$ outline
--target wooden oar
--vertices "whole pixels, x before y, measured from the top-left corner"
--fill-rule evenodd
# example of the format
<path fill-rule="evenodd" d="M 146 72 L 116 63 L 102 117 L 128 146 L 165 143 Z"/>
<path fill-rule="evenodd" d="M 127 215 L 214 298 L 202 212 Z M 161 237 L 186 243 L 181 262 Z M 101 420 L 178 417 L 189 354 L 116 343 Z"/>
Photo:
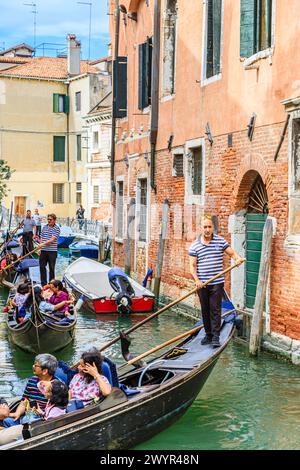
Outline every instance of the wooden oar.
<path fill-rule="evenodd" d="M 3 251 L 5 247 L 3 249 L 2 246 L 5 245 L 7 245 L 8 244 L 10 240 L 12 240 L 13 237 L 20 227 L 20 223 L 16 228 L 9 236 L 0 246 L 0 248 L 2 248 L 2 252 Z"/>
<path fill-rule="evenodd" d="M 204 325 L 202 324 L 175 337 L 147 351 L 125 363 L 118 367 L 118 371 L 119 370 L 127 366 L 131 365 L 149 355 L 167 346 L 184 338 L 185 337 L 193 334 L 204 328 Z M 229 311 L 222 315 L 222 319 L 223 318 L 231 313 L 232 313 L 237 309 L 233 309 Z"/>
<path fill-rule="evenodd" d="M 199 290 L 198 287 L 196 287 L 190 291 L 179 298 L 170 303 L 140 322 L 135 325 L 123 333 L 127 335 L 137 329 L 141 326 L 149 321 L 153 318 L 159 315 L 185 299 Z M 224 270 L 211 278 L 203 284 L 203 287 L 207 286 L 210 283 L 233 269 L 239 265 L 235 264 Z M 103 346 L 99 350 L 101 352 L 109 347 L 114 344 L 121 339 L 121 335 L 119 335 Z"/>
<path fill-rule="evenodd" d="M 42 246 L 46 244 L 46 242 L 41 244 L 38 247 L 19 258 L 7 266 L 4 266 L 6 267 L 0 269 L 0 273 L 8 269 L 23 259 L 34 253 L 39 250 Z"/>

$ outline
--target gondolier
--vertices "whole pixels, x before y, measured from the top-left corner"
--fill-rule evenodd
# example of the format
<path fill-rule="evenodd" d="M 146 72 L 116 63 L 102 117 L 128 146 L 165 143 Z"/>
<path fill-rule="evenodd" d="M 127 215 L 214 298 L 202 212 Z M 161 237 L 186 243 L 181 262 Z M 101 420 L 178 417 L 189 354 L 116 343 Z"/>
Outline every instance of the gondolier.
<path fill-rule="evenodd" d="M 60 234 L 60 229 L 58 225 L 56 225 L 56 215 L 52 213 L 47 216 L 47 225 L 44 226 L 41 233 L 41 252 L 39 260 L 40 268 L 40 272 L 41 282 L 42 286 L 46 285 L 49 281 L 55 278 L 55 267 L 57 255 L 57 244 L 58 238 Z M 49 280 L 47 280 L 47 274 L 46 267 L 48 263 L 49 269 Z"/>
<path fill-rule="evenodd" d="M 214 229 L 211 215 L 204 215 L 202 222 L 202 233 L 192 244 L 189 250 L 190 262 L 190 271 L 198 288 L 198 294 L 201 306 L 201 310 L 206 336 L 202 339 L 201 344 L 207 344 L 211 343 L 213 347 L 219 347 L 220 343 L 219 339 L 221 323 L 221 308 L 224 285 L 224 276 L 217 278 L 204 288 L 202 287 L 205 281 L 219 273 L 223 270 L 223 252 L 234 259 L 236 264 L 239 265 L 245 260 L 230 247 L 228 242 L 224 238 L 213 233 Z"/>

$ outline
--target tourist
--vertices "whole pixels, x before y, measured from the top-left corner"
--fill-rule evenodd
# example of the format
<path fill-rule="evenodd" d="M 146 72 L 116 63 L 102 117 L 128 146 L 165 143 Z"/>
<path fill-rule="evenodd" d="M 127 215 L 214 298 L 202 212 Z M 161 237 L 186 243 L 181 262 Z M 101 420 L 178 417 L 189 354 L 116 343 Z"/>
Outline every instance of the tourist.
<path fill-rule="evenodd" d="M 38 383 L 38 387 L 42 392 L 48 399 L 47 405 L 43 411 L 39 406 L 38 409 L 38 414 L 46 420 L 58 417 L 66 413 L 66 409 L 68 404 L 68 394 L 69 394 L 67 385 L 63 381 L 56 379 L 51 380 L 53 381 L 42 381 Z"/>
<path fill-rule="evenodd" d="M 40 286 L 36 285 L 34 288 L 34 300 L 39 309 L 40 313 L 51 313 L 58 317 L 58 318 L 71 316 L 69 312 L 63 312 L 62 316 L 59 313 L 60 310 L 74 302 L 71 300 L 64 300 L 56 304 L 53 304 L 43 298 L 43 291 Z M 31 292 L 24 305 L 26 311 L 30 310 L 33 304 L 33 295 Z"/>
<path fill-rule="evenodd" d="M 223 271 L 223 252 L 235 260 L 236 265 L 239 265 L 244 261 L 229 245 L 227 241 L 222 237 L 213 233 L 214 229 L 211 215 L 204 215 L 202 222 L 202 233 L 192 244 L 189 250 L 190 262 L 190 271 L 198 288 L 198 294 L 201 306 L 201 310 L 205 332 L 205 336 L 201 342 L 202 345 L 211 343 L 213 347 L 220 347 L 221 310 L 224 285 L 224 276 L 219 277 L 203 288 L 203 284 L 212 277 Z"/>
<path fill-rule="evenodd" d="M 79 372 L 73 377 L 70 383 L 69 398 L 71 400 L 77 400 L 81 401 L 83 406 L 90 404 L 93 400 L 102 398 L 110 394 L 111 390 L 111 386 L 109 382 L 102 372 L 102 363 L 103 359 L 100 352 L 95 347 L 91 350 L 83 353 L 80 359 L 78 367 Z"/>
<path fill-rule="evenodd" d="M 39 213 L 38 209 L 35 209 L 35 214 L 33 216 L 34 221 L 35 219 L 36 229 L 36 237 L 39 237 L 40 239 L 41 233 L 42 216 Z"/>
<path fill-rule="evenodd" d="M 84 216 L 85 210 L 81 204 L 80 203 L 79 207 L 76 212 L 76 217 L 78 221 L 79 227 L 80 231 L 81 230 L 84 224 Z"/>
<path fill-rule="evenodd" d="M 39 260 L 40 268 L 40 274 L 42 287 L 47 284 L 47 272 L 46 267 L 48 263 L 49 271 L 50 279 L 55 279 L 55 267 L 57 255 L 57 244 L 58 238 L 60 234 L 60 229 L 58 225 L 56 225 L 56 214 L 49 214 L 47 218 L 47 225 L 44 226 L 41 233 L 41 245 L 40 243 L 41 251 Z"/>
<path fill-rule="evenodd" d="M 23 245 L 23 255 L 27 254 L 33 250 L 33 238 L 36 234 L 36 224 L 34 219 L 31 214 L 31 210 L 27 210 L 26 215 L 26 216 L 21 222 L 19 227 L 23 227 L 23 233 L 22 237 Z"/>

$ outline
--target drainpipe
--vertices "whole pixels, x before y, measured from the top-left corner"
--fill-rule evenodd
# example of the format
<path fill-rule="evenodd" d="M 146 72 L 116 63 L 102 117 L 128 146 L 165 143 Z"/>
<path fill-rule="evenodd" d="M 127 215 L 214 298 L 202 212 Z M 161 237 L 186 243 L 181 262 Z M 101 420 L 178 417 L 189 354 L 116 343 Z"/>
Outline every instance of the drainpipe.
<path fill-rule="evenodd" d="M 114 174 L 115 156 L 115 146 L 116 124 L 116 118 L 112 116 L 112 121 L 111 144 L 111 192 L 115 192 Z M 119 51 L 119 35 L 120 17 L 119 0 L 115 0 L 115 10 L 114 14 L 115 18 L 115 32 L 114 51 L 114 55 L 113 60 L 117 59 Z M 112 83 L 113 97 L 113 104 L 116 98 L 114 95 L 114 91 L 115 87 Z M 117 79 L 112 71 L 112 82 Z"/>
<path fill-rule="evenodd" d="M 150 182 L 152 189 L 156 192 L 157 189 L 155 181 L 155 156 L 157 139 L 158 129 L 159 107 L 159 76 L 160 54 L 160 33 L 161 11 L 161 0 L 155 0 L 154 9 L 154 22 L 153 43 L 152 66 L 151 100 L 151 113 L 150 136 L 151 155 Z"/>

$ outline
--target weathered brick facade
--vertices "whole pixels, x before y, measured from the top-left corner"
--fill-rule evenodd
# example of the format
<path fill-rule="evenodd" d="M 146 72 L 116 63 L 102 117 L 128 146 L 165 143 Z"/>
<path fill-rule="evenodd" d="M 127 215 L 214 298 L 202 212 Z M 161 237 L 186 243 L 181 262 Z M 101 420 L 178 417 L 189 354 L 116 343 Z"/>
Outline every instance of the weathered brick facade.
<path fill-rule="evenodd" d="M 276 229 L 273 238 L 267 312 L 269 316 L 269 330 L 300 341 L 300 244 L 297 229 L 297 212 L 292 226 L 290 221 L 291 167 L 291 123 L 289 126 L 276 162 L 274 158 L 286 119 L 286 111 L 280 100 L 295 95 L 295 78 L 290 69 L 284 79 L 281 75 L 283 60 L 290 61 L 279 47 L 284 22 L 288 20 L 282 2 L 277 2 L 276 19 L 277 36 L 275 40 L 279 50 L 272 53 L 273 64 L 266 62 L 266 58 L 255 58 L 253 63 L 258 65 L 257 70 L 247 70 L 238 57 L 238 42 L 235 28 L 239 30 L 239 2 L 230 0 L 224 6 L 223 67 L 221 81 L 196 88 L 197 71 L 201 61 L 201 48 L 197 43 L 196 25 L 202 24 L 203 16 L 202 2 L 197 2 L 193 14 L 197 19 L 191 18 L 191 10 L 182 8 L 184 1 L 178 0 L 176 92 L 168 101 L 160 98 L 159 113 L 159 127 L 156 153 L 155 181 L 157 193 L 148 186 L 148 243 L 132 242 L 131 270 L 142 280 L 149 266 L 155 269 L 157 257 L 159 227 L 162 205 L 166 198 L 170 204 L 169 234 L 166 241 L 162 277 L 162 291 L 175 299 L 194 286 L 189 273 L 188 247 L 198 232 L 200 217 L 203 211 L 210 211 L 218 217 L 218 232 L 234 244 L 235 233 L 230 229 L 230 218 L 247 212 L 250 193 L 256 178 L 260 176 L 267 192 L 269 216 L 273 218 Z M 124 183 L 124 207 L 128 210 L 129 199 L 138 197 L 137 182 L 140 177 L 150 180 L 149 151 L 149 111 L 136 110 L 137 96 L 137 64 L 136 47 L 147 35 L 152 36 L 152 14 L 144 1 L 123 2 L 128 11 L 137 11 L 138 22 L 121 27 L 126 39 L 126 46 L 122 42 L 120 54 L 128 56 L 128 117 L 118 121 L 115 170 L 115 180 L 122 176 Z M 191 141 L 203 140 L 205 193 L 199 204 L 190 204 L 186 194 L 188 181 L 187 172 L 188 149 Z M 125 255 L 126 221 L 125 217 L 124 240 L 114 241 L 113 258 L 115 264 L 124 266 Z M 173 176 L 173 154 L 183 147 L 184 176 Z M 258 114 L 252 140 L 247 137 L 247 125 L 253 110 Z M 211 145 L 205 133 L 205 126 L 208 120 L 214 141 Z M 226 286 L 229 292 L 236 277 L 226 279 Z M 300 56 L 298 52 L 292 59 L 300 65 Z M 236 78 L 228 63 L 231 59 L 236 72 Z M 168 150 L 168 142 L 172 133 L 174 140 Z M 292 0 L 291 7 L 296 12 L 297 4 Z M 232 134 L 232 141 L 229 146 L 228 134 Z M 138 133 L 139 126 L 143 126 L 143 133 Z M 164 18 L 164 12 L 162 7 L 162 29 Z M 123 161 L 126 154 L 128 162 Z M 292 37 L 295 24 L 291 29 Z"/>

